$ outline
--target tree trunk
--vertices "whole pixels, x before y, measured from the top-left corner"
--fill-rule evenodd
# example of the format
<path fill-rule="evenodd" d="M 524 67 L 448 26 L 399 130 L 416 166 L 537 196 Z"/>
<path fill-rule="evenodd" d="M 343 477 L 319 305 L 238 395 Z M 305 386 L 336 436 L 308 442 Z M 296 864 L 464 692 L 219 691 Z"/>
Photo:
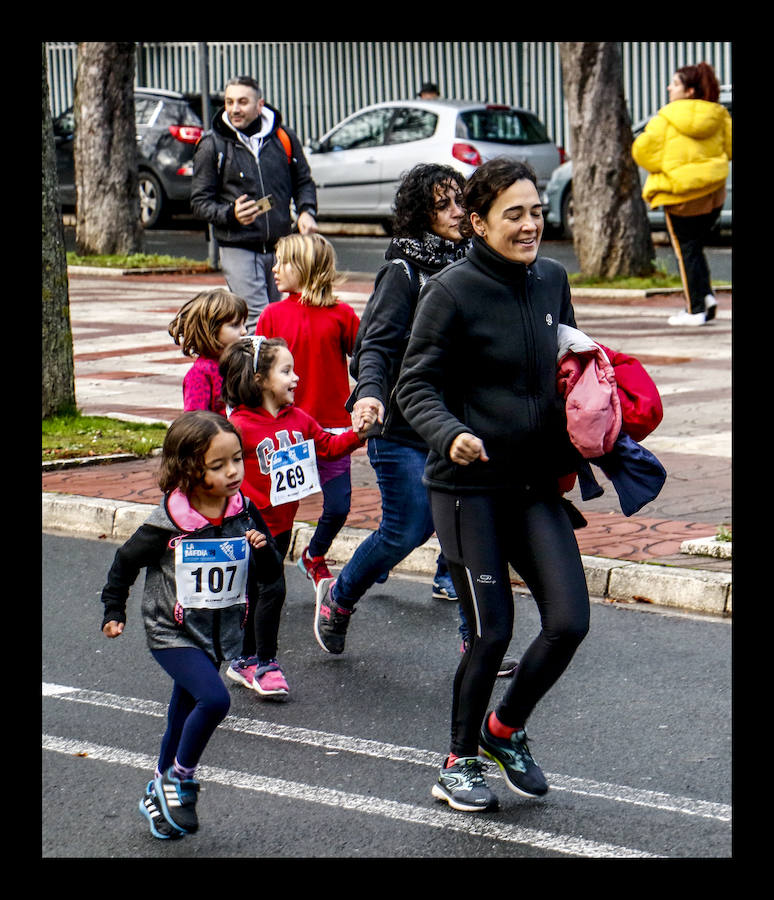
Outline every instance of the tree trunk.
<path fill-rule="evenodd" d="M 72 336 L 70 318 L 67 267 L 63 226 L 57 195 L 57 178 L 53 129 L 50 105 L 47 71 L 46 44 L 42 44 L 42 280 L 42 418 L 75 409 L 75 386 Z"/>
<path fill-rule="evenodd" d="M 80 255 L 136 253 L 142 249 L 142 230 L 139 219 L 139 206 L 133 83 L 134 79 L 135 55 L 133 42 L 80 42 L 78 46 L 78 61 L 74 105 L 74 150 L 76 197 L 76 249 Z"/>
<path fill-rule="evenodd" d="M 559 42 L 564 92 L 568 107 L 573 168 L 572 187 L 574 214 L 573 241 L 581 272 L 590 277 L 643 276 L 652 273 L 655 255 L 640 184 L 638 169 L 631 155 L 632 136 L 630 119 L 624 96 L 621 55 L 618 42 Z"/>

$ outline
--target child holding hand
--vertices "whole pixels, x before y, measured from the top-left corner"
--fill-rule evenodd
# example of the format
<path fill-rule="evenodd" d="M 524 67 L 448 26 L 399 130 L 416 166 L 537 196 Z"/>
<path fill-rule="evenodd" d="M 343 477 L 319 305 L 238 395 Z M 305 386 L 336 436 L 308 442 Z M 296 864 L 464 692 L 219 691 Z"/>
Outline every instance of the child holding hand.
<path fill-rule="evenodd" d="M 199 784 L 194 778 L 195 770 L 213 732 L 229 711 L 230 696 L 219 674 L 220 663 L 240 655 L 247 611 L 264 586 L 271 588 L 282 576 L 282 562 L 259 511 L 239 492 L 244 474 L 243 450 L 238 430 L 223 416 L 207 411 L 190 411 L 173 421 L 164 439 L 159 484 L 164 494 L 160 505 L 116 553 L 101 595 L 105 610 L 101 629 L 107 638 L 118 638 L 125 630 L 127 596 L 141 569 L 147 569 L 141 609 L 149 652 L 174 682 L 157 768 L 138 805 L 156 839 L 175 839 L 197 831 L 199 823 L 196 809 Z"/>
<path fill-rule="evenodd" d="M 218 288 L 201 292 L 185 303 L 169 326 L 168 331 L 185 356 L 195 358 L 194 364 L 185 375 L 183 383 L 183 407 L 185 411 L 200 409 L 213 411 L 226 416 L 225 406 L 221 394 L 222 382 L 218 367 L 219 357 L 225 348 L 246 335 L 247 304 L 244 299 L 222 288 Z"/>
<path fill-rule="evenodd" d="M 361 436 L 371 423 L 358 434 L 350 430 L 337 435 L 326 431 L 306 412 L 293 403 L 299 379 L 294 370 L 294 360 L 284 339 L 255 336 L 235 343 L 222 355 L 220 369 L 223 380 L 223 399 L 231 411 L 229 420 L 240 432 L 245 452 L 245 480 L 242 489 L 260 511 L 283 559 L 289 548 L 294 518 L 301 498 L 320 489 L 315 459 L 331 460 L 350 454 L 365 442 Z M 226 676 L 270 699 L 285 699 L 289 692 L 287 682 L 276 658 L 280 617 L 285 595 L 284 589 L 262 592 L 257 604 L 250 608 L 241 658 L 234 660 L 226 672 Z"/>

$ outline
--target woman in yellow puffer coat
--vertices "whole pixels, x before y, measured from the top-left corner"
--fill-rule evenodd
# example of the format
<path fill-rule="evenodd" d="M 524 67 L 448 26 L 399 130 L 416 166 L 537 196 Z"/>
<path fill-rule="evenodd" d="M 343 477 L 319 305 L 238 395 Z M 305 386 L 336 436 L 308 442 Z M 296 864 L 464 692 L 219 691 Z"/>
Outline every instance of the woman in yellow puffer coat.
<path fill-rule="evenodd" d="M 712 67 L 705 62 L 677 69 L 668 88 L 670 102 L 659 111 L 633 143 L 632 153 L 636 162 L 650 173 L 643 187 L 643 196 L 652 208 L 663 206 L 668 230 L 676 254 L 689 308 L 668 319 L 669 325 L 701 325 L 715 318 L 717 303 L 711 289 L 709 268 L 703 250 L 718 218 L 726 196 L 725 186 L 731 157 L 732 122 L 728 112 L 719 102 L 719 84 Z"/>

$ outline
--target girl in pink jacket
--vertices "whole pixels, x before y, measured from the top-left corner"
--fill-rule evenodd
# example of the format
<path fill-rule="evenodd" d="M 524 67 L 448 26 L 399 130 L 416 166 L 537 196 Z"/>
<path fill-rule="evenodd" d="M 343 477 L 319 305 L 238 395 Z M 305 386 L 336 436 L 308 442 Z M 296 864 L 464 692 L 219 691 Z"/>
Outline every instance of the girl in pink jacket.
<path fill-rule="evenodd" d="M 185 303 L 169 326 L 168 332 L 185 356 L 195 358 L 194 363 L 185 376 L 183 383 L 183 407 L 185 412 L 199 409 L 212 411 L 226 416 L 225 404 L 221 396 L 222 380 L 218 366 L 218 359 L 225 348 L 246 335 L 247 304 L 244 299 L 222 288 L 218 288 L 201 292 Z"/>

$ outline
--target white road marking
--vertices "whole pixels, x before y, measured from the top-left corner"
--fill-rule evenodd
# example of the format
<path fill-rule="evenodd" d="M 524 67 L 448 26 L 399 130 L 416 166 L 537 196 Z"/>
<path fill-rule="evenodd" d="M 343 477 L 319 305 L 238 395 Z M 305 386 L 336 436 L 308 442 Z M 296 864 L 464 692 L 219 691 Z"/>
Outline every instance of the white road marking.
<path fill-rule="evenodd" d="M 331 750 L 438 768 L 441 762 L 441 753 L 321 731 L 282 725 L 250 718 L 228 715 L 219 727 L 226 730 Z M 731 822 L 732 810 L 730 805 L 608 783 L 548 772 L 546 776 L 553 790 L 562 791 L 668 812 L 727 822 Z M 43 683 L 43 696 L 163 718 L 167 715 L 167 706 L 162 703 L 49 683 Z M 498 770 L 487 775 L 490 780 L 501 777 Z"/>
<path fill-rule="evenodd" d="M 423 826 L 451 830 L 488 839 L 526 845 L 551 852 L 589 858 L 659 858 L 652 854 L 616 845 L 590 841 L 570 835 L 558 835 L 535 829 L 501 824 L 488 820 L 462 817 L 458 814 L 348 792 L 338 791 L 277 778 L 271 778 L 202 764 L 197 771 L 197 776 L 208 782 L 269 794 L 273 796 L 314 803 Z M 156 758 L 119 748 L 43 734 L 44 750 L 148 770 L 152 770 L 156 763 Z"/>

